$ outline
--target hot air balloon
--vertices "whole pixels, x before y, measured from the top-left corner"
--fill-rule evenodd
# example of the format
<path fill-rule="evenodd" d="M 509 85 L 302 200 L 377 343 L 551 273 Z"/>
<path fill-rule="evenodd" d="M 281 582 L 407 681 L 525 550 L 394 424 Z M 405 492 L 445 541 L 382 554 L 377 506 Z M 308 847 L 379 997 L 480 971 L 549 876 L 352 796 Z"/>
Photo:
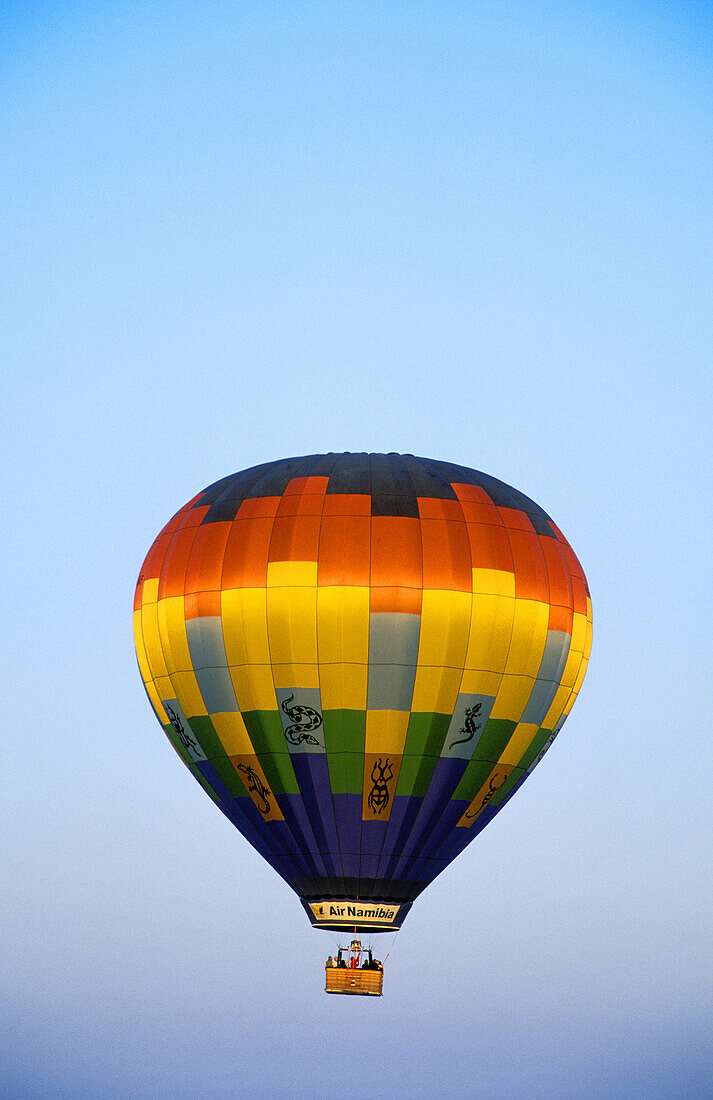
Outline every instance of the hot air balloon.
<path fill-rule="evenodd" d="M 163 527 L 144 561 L 136 589 L 134 624 L 138 663 L 151 705 L 177 753 L 218 807 L 299 896 L 313 927 L 361 934 L 399 929 L 415 898 L 489 823 L 532 772 L 554 741 L 582 684 L 591 644 L 591 603 L 583 571 L 569 544 L 549 516 L 529 498 L 495 478 L 459 465 L 407 455 L 344 453 L 276 460 L 224 478 L 196 495 Z"/>

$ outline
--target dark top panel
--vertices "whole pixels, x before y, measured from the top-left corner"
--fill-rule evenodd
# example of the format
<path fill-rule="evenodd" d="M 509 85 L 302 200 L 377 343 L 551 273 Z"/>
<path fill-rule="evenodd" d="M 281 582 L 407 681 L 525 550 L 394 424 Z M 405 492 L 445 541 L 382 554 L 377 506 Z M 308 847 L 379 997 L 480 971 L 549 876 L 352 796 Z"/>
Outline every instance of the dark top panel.
<path fill-rule="evenodd" d="M 554 537 L 548 514 L 523 493 L 487 474 L 452 463 L 409 455 L 348 453 L 287 458 L 260 465 L 224 478 L 207 488 L 196 503 L 201 506 L 210 505 L 202 523 L 233 519 L 244 500 L 268 496 L 281 496 L 293 478 L 312 476 L 328 477 L 327 494 L 354 494 L 371 495 L 373 516 L 419 516 L 417 498 L 457 499 L 453 484 L 473 485 L 482 488 L 495 505 L 525 511 L 538 534 Z"/>

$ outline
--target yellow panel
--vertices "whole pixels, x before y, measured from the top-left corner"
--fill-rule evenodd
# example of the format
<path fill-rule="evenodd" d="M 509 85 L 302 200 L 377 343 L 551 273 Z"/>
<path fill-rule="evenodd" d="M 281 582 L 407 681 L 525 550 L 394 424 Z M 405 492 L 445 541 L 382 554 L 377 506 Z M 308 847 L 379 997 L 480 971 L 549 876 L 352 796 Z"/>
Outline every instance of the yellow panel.
<path fill-rule="evenodd" d="M 422 603 L 418 663 L 432 666 L 445 665 L 462 669 L 465 659 L 470 628 L 472 597 L 470 593 L 454 591 L 424 590 L 422 594 Z"/>
<path fill-rule="evenodd" d="M 563 712 L 567 701 L 571 692 L 571 688 L 565 684 L 561 684 L 556 693 L 549 709 L 542 723 L 542 727 L 548 730 L 552 730 Z"/>
<path fill-rule="evenodd" d="M 508 571 L 489 569 L 473 568 L 472 573 L 473 592 L 483 594 L 515 596 L 515 578 L 514 573 Z"/>
<path fill-rule="evenodd" d="M 242 712 L 257 710 L 278 710 L 271 665 L 252 665 L 230 666 L 230 673 L 239 707 Z"/>
<path fill-rule="evenodd" d="M 416 673 L 413 697 L 411 708 L 412 712 L 423 712 L 452 713 L 459 692 L 461 688 L 462 673 L 461 669 L 426 666 L 419 664 Z"/>
<path fill-rule="evenodd" d="M 399 755 L 403 753 L 410 713 L 392 710 L 383 710 L 379 711 L 367 710 L 366 715 L 366 729 L 365 750 L 366 754 L 388 754 Z"/>
<path fill-rule="evenodd" d="M 574 613 L 573 617 L 572 634 L 571 650 L 577 651 L 581 654 L 584 650 L 587 634 L 587 630 L 588 624 L 586 615 L 581 613 Z"/>
<path fill-rule="evenodd" d="M 157 678 L 153 681 L 156 692 L 161 700 L 175 698 L 176 694 L 174 683 L 170 677 L 166 675 Z"/>
<path fill-rule="evenodd" d="M 464 693 L 481 694 L 488 696 L 496 696 L 502 681 L 502 674 L 485 671 L 475 670 L 466 670 L 463 674 L 460 691 Z"/>
<path fill-rule="evenodd" d="M 272 668 L 275 687 L 289 689 L 295 688 L 314 689 L 319 689 L 319 667 L 315 664 L 284 663 L 286 664 L 273 664 Z"/>
<path fill-rule="evenodd" d="M 211 720 L 225 751 L 227 755 L 231 756 L 236 754 L 243 755 L 254 753 L 254 748 L 251 741 L 242 716 L 237 713 L 232 712 L 228 713 L 219 713 L 211 715 Z"/>
<path fill-rule="evenodd" d="M 527 599 L 516 599 L 515 610 L 510 647 L 505 668 L 506 674 L 525 675 L 537 678 L 543 655 L 547 634 L 550 608 L 549 604 Z"/>
<path fill-rule="evenodd" d="M 561 686 L 565 686 L 570 690 L 572 689 L 581 665 L 583 655 L 581 650 L 570 648 L 563 672 L 560 681 Z"/>
<path fill-rule="evenodd" d="M 147 693 L 150 701 L 155 711 L 160 722 L 165 725 L 169 723 L 168 717 L 164 709 L 160 698 L 154 683 L 151 679 L 145 684 Z"/>
<path fill-rule="evenodd" d="M 229 665 L 260 664 L 270 664 L 267 630 L 266 590 L 262 588 L 224 589 L 221 594 L 221 610 L 226 653 Z"/>
<path fill-rule="evenodd" d="M 510 646 L 515 603 L 514 597 L 483 594 L 474 594 L 472 598 L 472 608 L 471 623 L 465 667 L 469 669 L 491 671 L 500 673 L 504 671 Z"/>
<path fill-rule="evenodd" d="M 520 723 L 515 729 L 503 751 L 498 762 L 499 764 L 514 767 L 518 765 L 524 754 L 531 744 L 540 727 L 535 723 Z"/>
<path fill-rule="evenodd" d="M 572 691 L 574 696 L 578 695 L 587 667 L 588 663 L 587 659 L 583 657 L 582 661 L 575 680 Z"/>
<path fill-rule="evenodd" d="M 362 710 L 366 709 L 368 682 L 368 666 L 364 664 L 335 663 L 319 665 L 320 693 L 323 710 L 343 709 Z"/>
<path fill-rule="evenodd" d="M 154 679 L 168 674 L 159 633 L 157 603 L 142 605 L 141 618 L 141 625 L 146 655 L 148 660 L 151 673 Z"/>
<path fill-rule="evenodd" d="M 370 588 L 361 586 L 325 586 L 318 589 L 317 598 L 317 622 L 319 659 L 320 663 L 350 662 L 367 664 L 369 640 L 369 610 Z"/>
<path fill-rule="evenodd" d="M 490 775 L 458 822 L 458 827 L 470 827 L 511 774 L 513 769 L 510 765 L 497 764 Z"/>
<path fill-rule="evenodd" d="M 172 673 L 171 680 L 174 688 L 175 694 L 183 710 L 186 717 L 208 715 L 194 672 L 190 671 Z"/>
<path fill-rule="evenodd" d="M 158 598 L 159 578 L 149 578 L 144 581 L 142 591 L 142 607 L 148 603 L 153 603 L 157 602 Z"/>
<path fill-rule="evenodd" d="M 166 597 L 157 604 L 159 631 L 168 672 L 192 670 L 192 662 L 188 645 L 185 620 L 185 603 L 184 596 Z"/>
<path fill-rule="evenodd" d="M 317 583 L 317 561 L 275 561 L 267 564 L 267 587 L 295 587 L 311 586 L 316 587 Z"/>
<path fill-rule="evenodd" d="M 267 616 L 270 663 L 296 663 L 317 664 L 317 626 L 316 615 L 317 589 L 304 587 L 278 588 L 267 589 Z"/>
<path fill-rule="evenodd" d="M 506 719 L 512 721 L 519 720 L 530 697 L 535 681 L 534 677 L 505 675 L 502 679 L 490 717 L 498 719 Z"/>
<path fill-rule="evenodd" d="M 584 655 L 586 660 L 588 661 L 591 651 L 593 631 L 591 618 L 588 618 L 587 625 L 584 649 Z"/>
<path fill-rule="evenodd" d="M 152 677 L 143 639 L 142 624 L 141 619 L 142 613 L 140 609 L 133 612 L 133 627 L 136 653 L 142 678 L 146 683 L 152 680 Z"/>

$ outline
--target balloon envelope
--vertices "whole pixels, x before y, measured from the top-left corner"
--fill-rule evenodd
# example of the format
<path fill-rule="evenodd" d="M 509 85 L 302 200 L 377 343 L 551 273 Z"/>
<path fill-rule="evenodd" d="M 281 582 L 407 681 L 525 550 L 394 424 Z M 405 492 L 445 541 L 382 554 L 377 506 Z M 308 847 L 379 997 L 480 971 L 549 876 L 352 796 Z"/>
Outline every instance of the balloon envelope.
<path fill-rule="evenodd" d="M 149 699 L 175 750 L 220 809 L 299 895 L 314 925 L 382 930 L 399 927 L 413 900 L 495 816 L 543 757 L 565 720 L 583 680 L 591 641 L 591 605 L 584 573 L 569 545 L 547 514 L 523 494 L 488 475 L 449 463 L 410 456 L 346 453 L 295 458 L 267 463 L 223 479 L 192 498 L 167 524 L 149 551 L 137 583 L 134 620 L 138 661 Z"/>

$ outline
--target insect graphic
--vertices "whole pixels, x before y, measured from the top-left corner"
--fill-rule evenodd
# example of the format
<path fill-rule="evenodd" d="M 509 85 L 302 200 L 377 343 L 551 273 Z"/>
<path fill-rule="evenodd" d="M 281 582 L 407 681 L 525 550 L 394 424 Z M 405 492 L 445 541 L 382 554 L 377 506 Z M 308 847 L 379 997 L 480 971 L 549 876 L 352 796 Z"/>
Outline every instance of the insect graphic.
<path fill-rule="evenodd" d="M 319 712 L 308 706 L 297 705 L 290 707 L 289 705 L 294 698 L 294 692 L 282 702 L 282 710 L 286 714 L 293 724 L 289 725 L 285 730 L 286 741 L 295 746 L 304 742 L 309 745 L 321 745 L 320 741 L 311 735 L 310 731 L 316 729 L 322 725 L 322 717 Z"/>
<path fill-rule="evenodd" d="M 268 787 L 264 784 L 251 766 L 242 763 L 238 765 L 238 770 L 246 776 L 248 781 L 248 791 L 256 794 L 262 803 L 258 805 L 258 808 L 263 815 L 269 814 L 271 807 L 267 797 L 271 793 Z"/>
<path fill-rule="evenodd" d="M 452 742 L 449 746 L 449 751 L 456 745 L 470 741 L 473 737 L 476 731 L 481 728 L 482 723 L 475 724 L 474 717 L 479 715 L 483 703 L 478 702 L 471 707 L 465 707 L 465 721 L 459 732 L 467 735 L 459 739 Z"/>
<path fill-rule="evenodd" d="M 371 774 L 373 786 L 366 802 L 373 813 L 380 815 L 382 811 L 388 804 L 390 797 L 388 782 L 394 778 L 391 764 L 388 757 L 383 765 L 380 757 L 374 764 Z"/>
<path fill-rule="evenodd" d="M 180 718 L 170 705 L 164 703 L 164 708 L 174 729 L 178 735 L 180 741 L 184 748 L 190 753 L 200 756 L 201 752 L 199 745 L 186 731 Z"/>

